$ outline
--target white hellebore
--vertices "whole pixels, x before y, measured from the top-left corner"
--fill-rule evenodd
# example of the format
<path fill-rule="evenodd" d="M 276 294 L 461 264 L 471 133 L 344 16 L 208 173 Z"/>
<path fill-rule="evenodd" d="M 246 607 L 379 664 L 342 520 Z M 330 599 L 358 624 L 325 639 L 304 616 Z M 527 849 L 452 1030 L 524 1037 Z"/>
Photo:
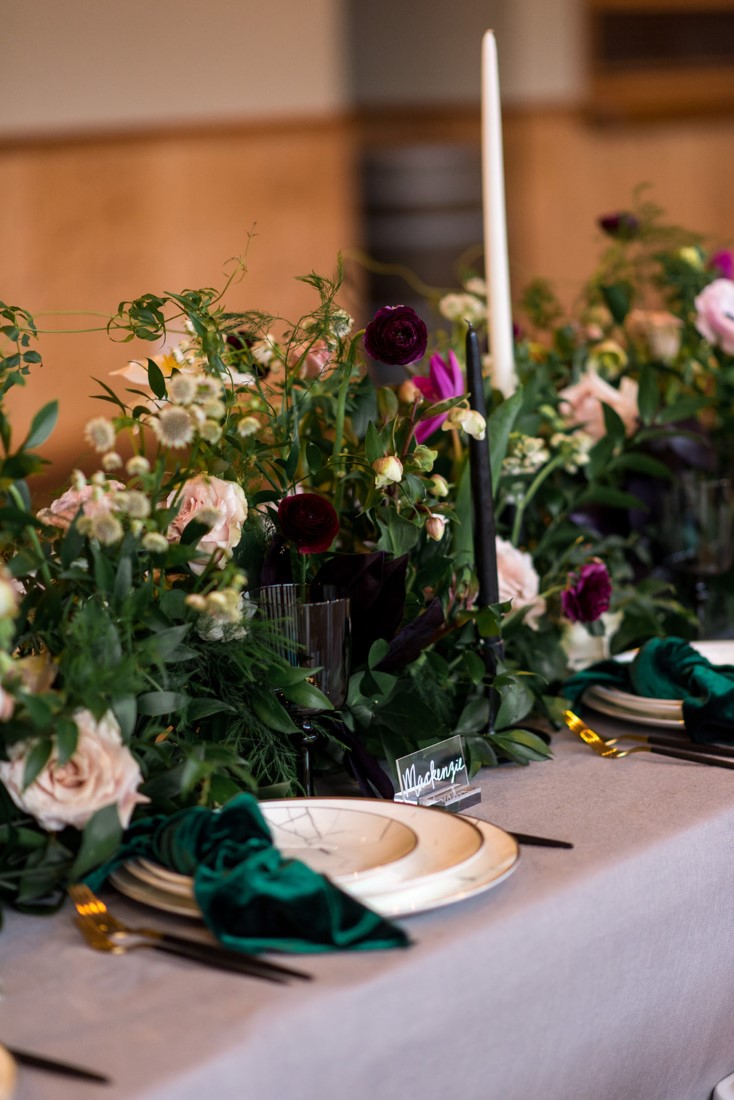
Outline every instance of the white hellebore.
<path fill-rule="evenodd" d="M 375 484 L 377 488 L 381 488 L 387 485 L 401 482 L 403 474 L 403 464 L 397 456 L 385 456 L 372 461 L 372 467 L 376 475 Z"/>
<path fill-rule="evenodd" d="M 123 827 L 127 827 L 136 804 L 149 801 L 137 790 L 142 778 L 137 762 L 122 741 L 119 725 L 111 712 L 107 711 L 98 722 L 87 709 L 78 709 L 72 715 L 78 729 L 78 742 L 73 758 L 61 765 L 54 754 L 40 774 L 26 789 L 22 788 L 26 759 L 25 752 L 16 753 L 10 761 L 0 762 L 0 778 L 16 805 L 34 817 L 41 826 L 51 831 L 58 831 L 69 825 L 81 830 L 95 812 L 115 803 Z"/>

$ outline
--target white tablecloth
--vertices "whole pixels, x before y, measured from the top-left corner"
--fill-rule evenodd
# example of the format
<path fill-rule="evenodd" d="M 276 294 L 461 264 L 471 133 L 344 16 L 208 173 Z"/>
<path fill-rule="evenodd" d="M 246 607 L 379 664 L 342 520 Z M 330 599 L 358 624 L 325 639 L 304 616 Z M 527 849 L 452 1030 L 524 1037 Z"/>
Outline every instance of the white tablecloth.
<path fill-rule="evenodd" d="M 147 950 L 119 958 L 96 954 L 84 946 L 67 910 L 48 920 L 10 914 L 0 935 L 0 1036 L 6 1042 L 95 1067 L 112 1075 L 114 1087 L 86 1085 L 26 1070 L 20 1073 L 19 1100 L 97 1099 L 178 1100 L 379 1098 L 385 1100 L 452 1095 L 468 1100 L 708 1100 L 714 1085 L 734 1068 L 734 772 L 645 755 L 605 762 L 568 735 L 557 736 L 555 761 L 523 769 L 512 766 L 482 773 L 483 802 L 471 812 L 510 829 L 570 839 L 573 852 L 526 847 L 514 875 L 481 897 L 405 922 L 415 942 L 410 950 L 302 957 L 299 961 L 317 976 L 316 982 L 282 987 L 211 971 Z M 137 906 L 115 898 L 119 914 L 140 916 Z M 183 921 L 160 919 L 179 929 Z"/>

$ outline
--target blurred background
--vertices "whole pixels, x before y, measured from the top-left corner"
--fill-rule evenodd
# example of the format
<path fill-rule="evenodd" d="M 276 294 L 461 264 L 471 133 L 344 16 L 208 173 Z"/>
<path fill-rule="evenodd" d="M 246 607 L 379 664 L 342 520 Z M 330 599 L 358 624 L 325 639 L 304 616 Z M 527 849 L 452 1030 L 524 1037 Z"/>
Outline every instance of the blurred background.
<path fill-rule="evenodd" d="M 650 183 L 649 194 L 674 220 L 730 244 L 734 238 L 734 0 L 270 0 L 268 4 L 248 0 L 11 0 L 3 10 L 3 60 L 0 76 L 0 299 L 29 308 L 43 329 L 101 326 L 120 301 L 150 292 L 223 284 L 226 260 L 247 251 L 247 274 L 226 297 L 230 307 L 261 308 L 294 319 L 314 304 L 313 292 L 294 278 L 307 272 L 334 273 L 338 251 L 349 256 L 345 304 L 363 321 L 374 306 L 411 300 L 411 288 L 380 271 L 379 263 L 404 265 L 430 286 L 453 287 L 460 257 L 481 260 L 480 55 L 482 33 L 491 26 L 497 34 L 503 107 L 510 269 L 514 298 L 534 276 L 548 276 L 568 303 L 593 268 L 600 245 L 596 217 L 629 205 L 636 185 Z M 47 449 L 62 477 L 83 455 L 82 425 L 106 408 L 93 400 L 94 382 L 151 347 L 112 344 L 103 331 L 81 336 L 43 334 L 40 345 L 46 364 L 13 401 L 20 424 L 51 396 L 62 398 L 62 423 Z M 360 252 L 379 262 L 373 271 L 356 262 Z"/>

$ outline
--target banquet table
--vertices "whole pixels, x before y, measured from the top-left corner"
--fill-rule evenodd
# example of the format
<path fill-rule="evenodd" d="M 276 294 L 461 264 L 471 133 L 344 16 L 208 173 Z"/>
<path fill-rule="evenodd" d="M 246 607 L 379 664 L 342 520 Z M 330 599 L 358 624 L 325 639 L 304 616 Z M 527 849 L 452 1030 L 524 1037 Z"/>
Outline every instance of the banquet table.
<path fill-rule="evenodd" d="M 643 754 L 617 761 L 600 759 L 567 732 L 555 735 L 553 762 L 482 771 L 482 803 L 469 812 L 509 829 L 571 840 L 574 850 L 523 847 L 515 873 L 484 894 L 403 922 L 414 943 L 405 950 L 301 956 L 297 964 L 314 973 L 316 981 L 279 986 L 218 972 L 150 951 L 111 957 L 85 948 L 68 908 L 48 919 L 9 914 L 0 936 L 0 1041 L 95 1068 L 112 1076 L 111 1087 L 81 1083 L 27 1069 L 20 1069 L 16 1100 L 80 1099 L 191 1100 L 205 1098 L 394 1098 L 455 1095 L 467 1100 L 708 1100 L 716 1083 L 734 1070 L 734 935 L 730 908 L 734 893 L 734 771 Z M 105 896 L 119 916 L 140 918 L 143 909 L 107 890 Z M 184 919 L 155 914 L 156 924 L 180 931 L 192 928 Z M 612 729 L 615 722 L 594 718 L 595 729 Z"/>

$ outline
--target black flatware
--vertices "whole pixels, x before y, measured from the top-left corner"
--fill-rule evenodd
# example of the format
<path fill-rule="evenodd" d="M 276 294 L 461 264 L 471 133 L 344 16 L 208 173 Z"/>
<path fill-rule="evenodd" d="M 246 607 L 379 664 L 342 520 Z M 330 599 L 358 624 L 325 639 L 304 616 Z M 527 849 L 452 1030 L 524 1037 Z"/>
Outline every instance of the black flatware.
<path fill-rule="evenodd" d="M 573 843 L 566 841 L 552 838 L 536 836 L 529 834 L 515 832 L 510 830 L 505 830 L 521 844 L 544 847 L 566 849 L 573 849 Z"/>
<path fill-rule="evenodd" d="M 89 1069 L 16 1048 L 6 1046 L 5 1048 L 18 1064 L 30 1068 L 87 1081 L 107 1085 L 112 1084 L 111 1079 L 107 1076 Z"/>

